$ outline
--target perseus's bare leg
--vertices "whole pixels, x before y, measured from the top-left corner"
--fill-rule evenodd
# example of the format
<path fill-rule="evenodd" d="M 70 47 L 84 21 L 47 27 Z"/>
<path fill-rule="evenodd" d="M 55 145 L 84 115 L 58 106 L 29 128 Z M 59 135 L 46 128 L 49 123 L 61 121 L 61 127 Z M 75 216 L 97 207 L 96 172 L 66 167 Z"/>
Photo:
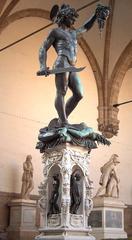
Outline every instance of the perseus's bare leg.
<path fill-rule="evenodd" d="M 69 100 L 67 101 L 66 106 L 66 116 L 68 117 L 70 114 L 74 109 L 82 98 L 83 96 L 83 89 L 79 78 L 76 73 L 73 73 L 73 72 L 69 74 L 69 78 L 68 85 L 71 90 L 73 94 Z"/>
<path fill-rule="evenodd" d="M 58 115 L 61 121 L 62 125 L 67 123 L 67 118 L 65 110 L 65 107 L 64 98 L 67 91 L 68 85 L 68 74 L 66 73 L 62 73 L 60 74 L 56 74 L 55 78 L 56 90 L 55 109 L 56 108 Z"/>

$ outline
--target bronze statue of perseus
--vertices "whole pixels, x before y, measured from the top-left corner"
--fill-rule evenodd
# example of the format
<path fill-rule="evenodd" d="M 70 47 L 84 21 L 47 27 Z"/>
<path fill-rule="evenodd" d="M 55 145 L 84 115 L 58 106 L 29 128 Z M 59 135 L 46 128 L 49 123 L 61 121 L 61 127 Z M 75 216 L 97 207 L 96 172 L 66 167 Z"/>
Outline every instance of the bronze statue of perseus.
<path fill-rule="evenodd" d="M 75 22 L 79 15 L 76 10 L 67 4 L 63 4 L 59 9 L 58 5 L 53 6 L 50 15 L 51 20 L 59 26 L 53 29 L 52 29 L 47 38 L 42 45 L 39 52 L 40 71 L 37 72 L 37 75 L 43 75 L 47 76 L 52 73 L 56 74 L 55 75 L 56 92 L 55 107 L 58 113 L 60 126 L 66 126 L 68 123 L 68 117 L 77 105 L 83 96 L 83 88 L 81 84 L 80 80 L 77 74 L 77 72 L 82 70 L 84 68 L 76 68 L 75 66 L 77 59 L 77 39 L 80 34 L 85 32 L 91 29 L 97 19 L 100 29 L 103 28 L 105 22 L 109 14 L 109 8 L 101 5 L 98 5 L 93 16 L 89 19 L 78 29 L 74 29 L 73 26 Z M 57 53 L 57 58 L 53 66 L 53 68 L 51 71 L 47 66 L 47 51 L 52 45 Z M 72 95 L 65 105 L 64 98 L 66 94 L 68 86 L 72 92 Z"/>

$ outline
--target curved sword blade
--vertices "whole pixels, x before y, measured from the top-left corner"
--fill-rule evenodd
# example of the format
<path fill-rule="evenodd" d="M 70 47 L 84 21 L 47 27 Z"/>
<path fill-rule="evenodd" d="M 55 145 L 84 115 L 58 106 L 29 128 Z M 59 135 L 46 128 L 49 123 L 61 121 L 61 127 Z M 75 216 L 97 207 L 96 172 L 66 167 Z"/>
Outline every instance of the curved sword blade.
<path fill-rule="evenodd" d="M 77 68 L 75 67 L 68 67 L 66 68 L 57 68 L 49 70 L 48 69 L 48 75 L 52 74 L 56 74 L 70 72 L 79 72 L 83 70 L 84 69 L 86 68 L 84 67 Z M 47 75 L 47 74 L 43 69 L 42 71 L 38 71 L 37 74 L 37 76 L 40 76 Z"/>

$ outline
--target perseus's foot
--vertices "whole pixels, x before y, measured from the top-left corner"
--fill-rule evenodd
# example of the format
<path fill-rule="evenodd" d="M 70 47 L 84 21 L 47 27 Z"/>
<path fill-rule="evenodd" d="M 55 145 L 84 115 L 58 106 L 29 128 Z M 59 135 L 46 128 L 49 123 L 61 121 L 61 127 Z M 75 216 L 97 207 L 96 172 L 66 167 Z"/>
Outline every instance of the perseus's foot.
<path fill-rule="evenodd" d="M 55 118 L 51 120 L 48 126 L 49 129 L 58 128 L 60 128 L 68 126 L 69 124 L 67 120 L 67 119 L 64 121 L 60 120 L 62 119 Z"/>
<path fill-rule="evenodd" d="M 69 125 L 68 120 L 61 121 L 63 120 L 58 119 L 58 124 L 59 122 L 60 127 L 65 127 Z"/>

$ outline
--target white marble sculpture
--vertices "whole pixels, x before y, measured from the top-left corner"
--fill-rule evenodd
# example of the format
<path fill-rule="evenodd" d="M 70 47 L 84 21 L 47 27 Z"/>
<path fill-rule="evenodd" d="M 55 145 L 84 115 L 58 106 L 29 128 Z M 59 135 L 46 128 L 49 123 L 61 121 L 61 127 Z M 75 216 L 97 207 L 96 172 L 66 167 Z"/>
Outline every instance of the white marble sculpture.
<path fill-rule="evenodd" d="M 23 171 L 22 181 L 21 194 L 21 198 L 24 199 L 30 199 L 30 193 L 33 189 L 34 188 L 33 177 L 33 166 L 31 160 L 32 160 L 32 156 L 31 155 L 27 155 L 25 162 L 23 164 L 23 169 L 24 173 Z"/>
<path fill-rule="evenodd" d="M 117 159 L 118 157 L 118 155 L 117 154 L 113 154 L 108 162 L 103 165 L 100 169 L 100 170 L 102 174 L 100 178 L 99 184 L 102 186 L 97 190 L 96 196 L 100 196 L 113 197 L 119 197 L 119 188 L 118 186 L 119 182 L 119 178 L 118 178 L 115 170 L 115 166 L 120 163 Z"/>

